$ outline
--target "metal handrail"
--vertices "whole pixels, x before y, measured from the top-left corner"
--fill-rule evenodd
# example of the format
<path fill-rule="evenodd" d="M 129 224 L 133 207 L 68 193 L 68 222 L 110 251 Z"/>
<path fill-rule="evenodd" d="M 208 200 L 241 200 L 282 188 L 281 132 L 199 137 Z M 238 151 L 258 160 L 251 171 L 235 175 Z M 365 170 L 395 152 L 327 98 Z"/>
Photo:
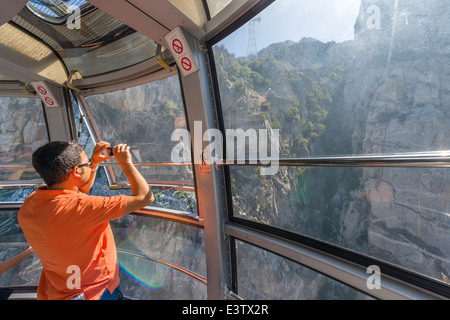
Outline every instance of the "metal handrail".
<path fill-rule="evenodd" d="M 376 155 L 354 156 L 324 157 L 300 158 L 263 159 L 226 160 L 215 164 L 219 166 L 241 166 L 245 165 L 262 166 L 268 166 L 272 165 L 283 166 L 308 166 L 331 167 L 353 166 L 372 167 L 450 167 L 450 151 L 439 151 L 437 152 L 409 153 L 397 154 Z"/>
<path fill-rule="evenodd" d="M 192 164 L 190 163 L 184 163 L 164 162 L 134 162 L 132 163 L 136 166 L 192 166 Z M 102 162 L 98 164 L 100 165 L 98 166 L 106 166 L 104 167 L 111 166 L 118 166 L 119 164 L 115 162 Z"/>
<path fill-rule="evenodd" d="M 182 267 L 169 263 L 165 261 L 149 257 L 149 256 L 143 254 L 128 250 L 119 248 L 117 248 L 117 252 L 141 258 L 161 264 L 177 270 L 201 282 L 206 285 L 207 283 L 207 279 L 202 276 L 196 273 Z"/>
<path fill-rule="evenodd" d="M 450 150 L 445 150 L 441 151 L 422 152 L 406 153 L 402 153 L 375 155 L 330 156 L 320 157 L 298 158 L 282 158 L 274 159 L 270 158 L 264 159 L 225 159 L 214 163 L 219 166 L 237 166 L 248 165 L 267 166 L 274 162 L 281 166 L 375 166 L 379 167 L 382 166 L 429 167 L 450 167 Z M 134 166 L 192 166 L 192 163 L 156 162 L 135 162 Z M 32 167 L 32 163 L 0 163 L 0 167 Z M 113 162 L 101 162 L 99 166 L 117 166 L 120 164 Z"/>
<path fill-rule="evenodd" d="M 193 164 L 189 163 L 185 163 L 163 162 L 134 162 L 133 164 L 136 166 L 190 166 Z M 0 168 L 2 167 L 19 168 L 33 168 L 32 163 L 30 162 L 0 162 Z M 103 167 L 112 166 L 119 166 L 119 164 L 115 162 L 102 162 L 98 164 L 100 165 L 98 166 L 105 166 Z"/>
<path fill-rule="evenodd" d="M 29 247 L 29 244 L 26 242 L 0 242 L 0 247 Z"/>
<path fill-rule="evenodd" d="M 204 228 L 203 220 L 193 214 L 189 212 L 151 206 L 147 206 L 143 208 L 138 210 L 137 210 L 129 215 L 147 216 L 159 219 L 167 220 L 189 225 L 194 226 L 200 228 Z M 19 210 L 23 202 L 0 202 L 0 211 L 13 210 Z"/>

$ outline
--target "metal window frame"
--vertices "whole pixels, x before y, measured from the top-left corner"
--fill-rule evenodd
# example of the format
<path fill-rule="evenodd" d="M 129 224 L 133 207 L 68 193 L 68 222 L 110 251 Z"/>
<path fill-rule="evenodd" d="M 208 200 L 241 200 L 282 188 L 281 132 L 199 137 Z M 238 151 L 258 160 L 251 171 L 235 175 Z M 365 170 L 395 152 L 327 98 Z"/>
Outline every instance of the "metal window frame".
<path fill-rule="evenodd" d="M 204 25 L 208 34 L 201 39 L 209 43 L 215 43 L 227 36 L 247 22 L 276 0 L 233 0 L 220 12 Z"/>
<path fill-rule="evenodd" d="M 199 215 L 203 222 L 205 230 L 205 249 L 208 285 L 207 290 L 207 298 L 213 300 L 222 300 L 230 296 L 230 289 L 232 284 L 230 262 L 230 242 L 223 229 L 224 222 L 227 218 L 227 209 L 226 192 L 224 183 L 224 168 L 210 166 L 210 170 L 203 174 L 196 159 L 201 159 L 201 155 L 208 142 L 191 140 L 194 179 L 197 191 L 197 206 Z M 200 70 L 185 77 L 180 77 L 189 128 L 194 128 L 194 122 L 198 121 L 202 122 L 202 132 L 193 134 L 203 134 L 206 130 L 214 128 L 220 129 L 212 87 L 209 56 L 204 49 L 205 43 L 201 41 L 182 29 L 184 35 Z"/>
<path fill-rule="evenodd" d="M 423 300 L 450 299 L 450 286 L 436 280 L 365 255 L 319 240 L 266 225 L 238 218 L 234 218 L 232 222 L 225 224 L 226 233 L 230 236 L 276 254 L 314 270 L 377 299 L 396 300 Z M 381 289 L 370 289 L 367 285 L 367 281 L 370 275 L 367 271 L 367 267 L 377 265 L 381 271 Z"/>

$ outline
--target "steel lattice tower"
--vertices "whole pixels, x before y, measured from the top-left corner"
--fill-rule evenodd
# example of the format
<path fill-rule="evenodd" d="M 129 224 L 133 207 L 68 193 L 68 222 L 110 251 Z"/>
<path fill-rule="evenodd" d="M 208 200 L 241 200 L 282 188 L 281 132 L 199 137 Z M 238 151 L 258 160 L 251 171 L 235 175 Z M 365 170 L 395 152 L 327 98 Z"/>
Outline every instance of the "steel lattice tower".
<path fill-rule="evenodd" d="M 256 35 L 256 22 L 260 22 L 261 18 L 260 17 L 256 17 L 250 21 L 249 24 L 249 38 L 247 50 L 247 57 L 248 57 L 253 54 L 255 55 L 257 54 Z"/>

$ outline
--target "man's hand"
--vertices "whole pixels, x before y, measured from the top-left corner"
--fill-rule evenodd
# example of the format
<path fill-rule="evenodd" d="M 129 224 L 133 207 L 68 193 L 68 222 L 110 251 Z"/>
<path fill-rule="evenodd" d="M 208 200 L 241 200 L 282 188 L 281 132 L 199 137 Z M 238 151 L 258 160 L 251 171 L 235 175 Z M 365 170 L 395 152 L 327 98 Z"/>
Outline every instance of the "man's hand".
<path fill-rule="evenodd" d="M 102 141 L 99 141 L 94 148 L 93 153 L 91 159 L 92 163 L 92 167 L 95 168 L 97 167 L 99 163 L 105 160 L 112 158 L 114 156 L 105 156 L 101 154 L 104 152 L 109 146 L 110 148 L 110 143 Z"/>
<path fill-rule="evenodd" d="M 121 167 L 128 179 L 130 183 L 132 195 L 127 196 L 127 204 L 124 213 L 127 214 L 135 211 L 144 207 L 148 205 L 154 201 L 154 197 L 146 180 L 145 179 L 136 168 L 133 163 L 131 154 L 129 151 L 130 147 L 125 144 L 118 144 L 113 149 L 114 156 L 116 160 Z"/>
<path fill-rule="evenodd" d="M 123 168 L 123 166 L 128 164 L 132 164 L 132 157 L 130 151 L 129 153 L 130 147 L 125 144 L 119 144 L 114 147 L 113 150 L 114 157 L 120 166 Z"/>

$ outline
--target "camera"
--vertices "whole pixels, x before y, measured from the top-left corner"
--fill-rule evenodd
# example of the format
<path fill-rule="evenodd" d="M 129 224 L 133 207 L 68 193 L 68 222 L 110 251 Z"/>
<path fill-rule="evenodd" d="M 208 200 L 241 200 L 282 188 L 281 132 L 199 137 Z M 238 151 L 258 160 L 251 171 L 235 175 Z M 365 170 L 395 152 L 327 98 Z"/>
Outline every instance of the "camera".
<path fill-rule="evenodd" d="M 108 155 L 111 156 L 115 155 L 113 153 L 113 148 L 112 147 L 108 147 L 106 150 Z"/>

